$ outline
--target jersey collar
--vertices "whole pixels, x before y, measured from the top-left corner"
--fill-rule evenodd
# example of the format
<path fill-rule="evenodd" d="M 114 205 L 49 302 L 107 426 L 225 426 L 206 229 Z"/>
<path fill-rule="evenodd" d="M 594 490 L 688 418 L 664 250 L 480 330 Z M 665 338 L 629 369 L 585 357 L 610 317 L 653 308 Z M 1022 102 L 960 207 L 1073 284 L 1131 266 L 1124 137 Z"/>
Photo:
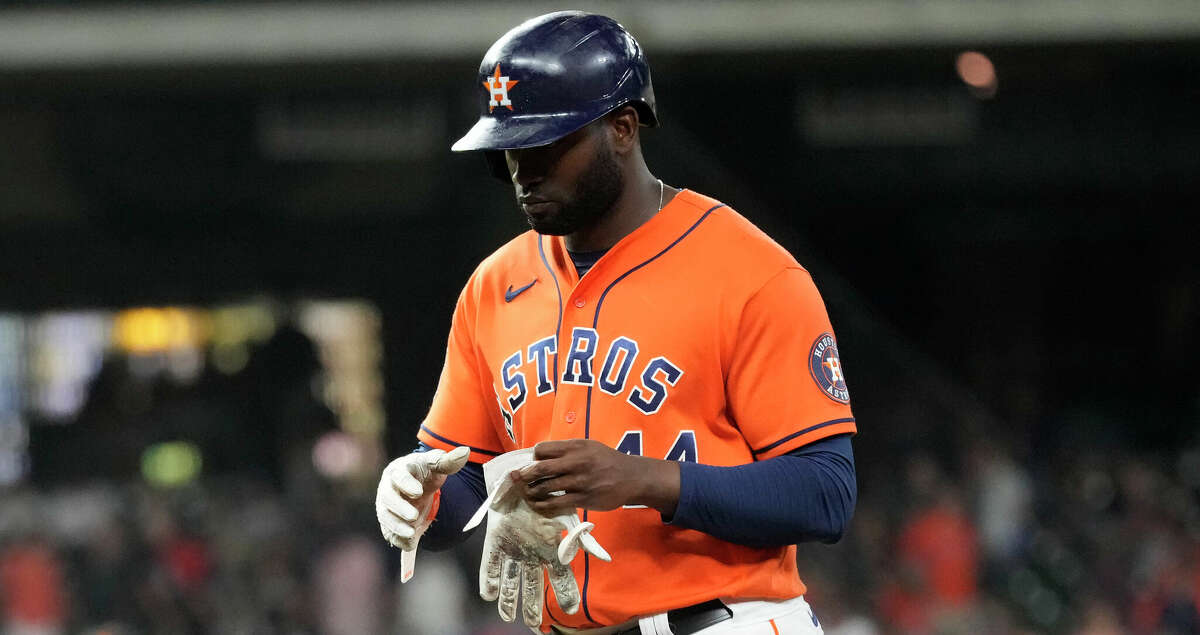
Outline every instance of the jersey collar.
<path fill-rule="evenodd" d="M 586 293 L 593 285 L 606 284 L 670 247 L 694 225 L 715 202 L 687 189 L 681 189 L 660 211 L 635 230 L 620 240 L 601 257 L 581 280 L 577 276 L 562 236 L 540 236 L 547 257 L 556 277 L 576 293 Z"/>

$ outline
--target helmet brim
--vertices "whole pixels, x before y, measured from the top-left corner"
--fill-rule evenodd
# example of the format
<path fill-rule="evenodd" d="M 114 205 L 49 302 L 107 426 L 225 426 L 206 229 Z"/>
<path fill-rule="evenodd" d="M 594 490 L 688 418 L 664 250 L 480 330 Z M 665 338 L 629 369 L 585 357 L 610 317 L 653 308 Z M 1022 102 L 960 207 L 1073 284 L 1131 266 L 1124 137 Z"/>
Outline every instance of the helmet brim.
<path fill-rule="evenodd" d="M 590 123 L 591 119 L 576 113 L 513 115 L 501 118 L 482 116 L 467 133 L 451 146 L 451 151 L 458 152 L 485 150 L 509 150 L 538 147 L 548 145 Z"/>

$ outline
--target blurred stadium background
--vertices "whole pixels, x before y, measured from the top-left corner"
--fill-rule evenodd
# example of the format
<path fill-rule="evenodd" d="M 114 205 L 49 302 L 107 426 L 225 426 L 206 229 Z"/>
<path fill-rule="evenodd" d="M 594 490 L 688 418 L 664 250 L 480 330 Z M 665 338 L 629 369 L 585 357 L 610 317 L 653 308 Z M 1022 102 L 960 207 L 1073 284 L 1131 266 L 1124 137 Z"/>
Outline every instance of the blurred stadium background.
<path fill-rule="evenodd" d="M 397 553 L 379 540 L 371 506 L 377 473 L 388 457 L 407 452 L 435 387 L 453 300 L 478 259 L 522 228 L 510 191 L 486 178 L 480 157 L 451 155 L 447 147 L 474 119 L 477 61 L 496 36 L 526 17 L 563 7 L 539 3 L 81 2 L 26 0 L 0 6 L 0 609 L 4 633 L 511 633 L 473 593 L 478 549 L 423 557 L 416 585 L 396 585 Z M 853 527 L 840 545 L 802 547 L 800 568 L 827 633 L 1200 633 L 1200 284 L 1196 203 L 1200 190 L 1200 4 L 1192 0 L 851 0 L 844 2 L 598 2 L 579 7 L 613 15 L 632 29 L 649 52 L 664 127 L 644 135 L 650 165 L 664 180 L 724 199 L 767 230 L 815 273 L 838 333 L 861 433 L 856 441 L 861 497 Z"/>

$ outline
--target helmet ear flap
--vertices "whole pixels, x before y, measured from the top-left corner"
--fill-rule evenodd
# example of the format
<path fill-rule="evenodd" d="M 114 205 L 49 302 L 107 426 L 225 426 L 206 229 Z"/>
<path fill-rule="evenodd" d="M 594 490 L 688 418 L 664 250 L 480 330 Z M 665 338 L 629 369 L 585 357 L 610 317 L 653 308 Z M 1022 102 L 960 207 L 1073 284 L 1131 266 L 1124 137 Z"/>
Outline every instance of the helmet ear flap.
<path fill-rule="evenodd" d="M 658 127 L 659 123 L 656 111 L 643 101 L 636 100 L 629 103 L 638 111 L 639 125 L 647 127 Z"/>
<path fill-rule="evenodd" d="M 491 175 L 507 184 L 511 182 L 511 175 L 509 171 L 505 157 L 504 151 L 497 150 L 483 151 L 484 158 L 486 159 Z"/>

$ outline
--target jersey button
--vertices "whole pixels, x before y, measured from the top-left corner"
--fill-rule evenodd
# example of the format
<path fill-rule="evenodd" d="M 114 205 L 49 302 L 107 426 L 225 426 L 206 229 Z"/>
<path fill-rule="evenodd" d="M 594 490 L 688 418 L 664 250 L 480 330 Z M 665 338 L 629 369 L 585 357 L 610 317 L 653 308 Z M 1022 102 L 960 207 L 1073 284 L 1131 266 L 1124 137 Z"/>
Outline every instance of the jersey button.
<path fill-rule="evenodd" d="M 565 415 L 565 421 L 568 423 L 574 423 L 576 420 L 576 411 L 568 411 Z"/>
<path fill-rule="evenodd" d="M 583 308 L 586 304 L 585 300 L 581 298 L 577 298 L 574 302 L 575 307 L 579 308 Z"/>

